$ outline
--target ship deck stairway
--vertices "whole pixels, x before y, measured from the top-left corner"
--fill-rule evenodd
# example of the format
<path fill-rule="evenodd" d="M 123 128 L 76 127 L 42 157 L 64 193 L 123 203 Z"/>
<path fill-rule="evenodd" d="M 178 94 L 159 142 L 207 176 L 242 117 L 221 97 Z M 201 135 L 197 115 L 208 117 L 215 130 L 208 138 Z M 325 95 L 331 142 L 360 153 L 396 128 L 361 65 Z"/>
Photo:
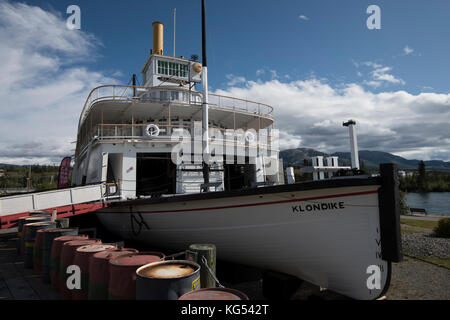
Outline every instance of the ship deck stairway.
<path fill-rule="evenodd" d="M 55 209 L 57 212 L 57 218 L 63 218 L 86 213 L 93 212 L 108 205 L 107 199 L 105 196 L 105 184 L 96 184 L 48 191 L 28 193 L 3 197 L 0 197 L 0 223 L 1 229 L 11 228 L 17 226 L 18 218 L 30 215 L 30 212 L 37 211 L 47 211 L 51 214 Z"/>

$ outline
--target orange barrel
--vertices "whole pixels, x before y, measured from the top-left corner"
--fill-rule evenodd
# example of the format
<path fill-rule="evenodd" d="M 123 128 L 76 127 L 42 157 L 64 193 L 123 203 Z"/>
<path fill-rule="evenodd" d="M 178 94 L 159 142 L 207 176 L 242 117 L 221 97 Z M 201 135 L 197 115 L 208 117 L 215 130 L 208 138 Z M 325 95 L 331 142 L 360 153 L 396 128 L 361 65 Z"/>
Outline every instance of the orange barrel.
<path fill-rule="evenodd" d="M 43 222 L 52 220 L 50 215 L 33 215 L 35 216 L 30 216 L 26 217 L 24 223 L 23 221 L 22 227 L 20 241 L 20 253 L 23 258 L 25 251 L 25 240 L 26 228 L 26 224 L 31 223 Z"/>
<path fill-rule="evenodd" d="M 109 269 L 109 260 L 125 255 L 134 253 L 138 253 L 138 250 L 129 248 L 123 248 L 119 249 L 112 249 L 96 253 L 90 258 L 89 271 L 89 285 L 88 300 L 108 300 Z"/>
<path fill-rule="evenodd" d="M 249 300 L 247 296 L 240 291 L 234 289 L 226 288 L 204 288 L 197 290 L 188 292 L 181 296 L 178 300 Z"/>
<path fill-rule="evenodd" d="M 53 228 L 49 229 L 43 229 L 43 236 L 42 259 L 42 279 L 44 283 L 50 283 L 51 254 L 52 245 L 54 239 L 62 236 L 73 235 L 78 235 L 78 229 L 74 228 L 70 229 Z M 59 269 L 59 262 L 58 264 L 58 271 Z"/>
<path fill-rule="evenodd" d="M 137 253 L 125 255 L 110 260 L 108 296 L 110 300 L 136 300 L 136 270 L 140 267 L 146 264 L 159 261 L 164 260 L 165 256 L 164 254 L 157 252 L 140 252 L 142 253 Z"/>
<path fill-rule="evenodd" d="M 138 268 L 136 272 L 136 300 L 176 300 L 184 294 L 190 291 L 200 289 L 200 265 L 193 261 L 181 260 L 169 260 L 151 263 Z"/>
<path fill-rule="evenodd" d="M 105 244 L 90 244 L 77 248 L 76 250 L 73 264 L 79 266 L 81 273 L 81 288 L 72 290 L 72 300 L 88 300 L 89 286 L 89 279 L 90 277 L 89 272 L 89 268 L 91 259 L 94 254 L 117 248 L 117 245 Z"/>
<path fill-rule="evenodd" d="M 88 239 L 88 235 L 63 235 L 65 236 L 58 237 L 54 239 L 51 250 L 50 265 L 50 277 L 51 283 L 53 288 L 59 290 L 60 282 L 60 272 L 59 274 L 60 266 L 60 260 L 62 247 L 65 242 L 76 240 L 83 240 Z"/>
<path fill-rule="evenodd" d="M 67 267 L 74 264 L 75 253 L 77 248 L 87 245 L 92 244 L 100 244 L 102 240 L 98 239 L 85 239 L 83 240 L 77 240 L 69 241 L 64 243 L 61 250 L 59 278 L 60 282 L 60 288 L 59 288 L 62 301 L 63 300 L 71 300 L 72 296 L 72 291 L 67 286 L 67 280 L 69 275 L 67 273 Z"/>
<path fill-rule="evenodd" d="M 26 224 L 25 242 L 24 259 L 24 268 L 33 268 L 33 255 L 35 242 L 37 231 L 41 229 L 54 228 L 56 224 L 53 222 L 38 222 L 34 223 L 30 223 Z"/>

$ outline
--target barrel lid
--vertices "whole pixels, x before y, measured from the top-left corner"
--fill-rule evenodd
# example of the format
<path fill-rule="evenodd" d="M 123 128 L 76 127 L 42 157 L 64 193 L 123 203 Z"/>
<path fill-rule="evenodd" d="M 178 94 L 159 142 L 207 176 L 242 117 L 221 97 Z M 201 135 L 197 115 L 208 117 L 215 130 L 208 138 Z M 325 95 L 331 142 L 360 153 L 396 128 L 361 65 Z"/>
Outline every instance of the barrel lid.
<path fill-rule="evenodd" d="M 40 232 L 51 233 L 66 232 L 75 231 L 78 229 L 74 228 L 47 228 L 49 229 L 44 229 L 37 231 Z"/>
<path fill-rule="evenodd" d="M 116 258 L 120 256 L 125 255 L 136 253 L 138 253 L 137 249 L 127 248 L 116 249 L 112 248 L 114 249 L 110 249 L 96 253 L 94 254 L 93 258 L 108 260 Z"/>
<path fill-rule="evenodd" d="M 243 293 L 237 290 L 228 288 L 205 288 L 200 290 L 191 291 L 181 296 L 178 300 L 248 300 L 248 297 Z"/>
<path fill-rule="evenodd" d="M 29 223 L 28 222 L 27 227 L 37 227 L 42 226 L 55 225 L 55 222 L 44 221 L 42 222 Z"/>
<path fill-rule="evenodd" d="M 191 261 L 183 260 L 170 260 L 166 261 L 161 261 L 147 264 L 137 269 L 136 273 L 143 277 L 157 279 L 169 279 L 186 277 L 198 271 L 201 267 L 196 263 Z"/>
<path fill-rule="evenodd" d="M 51 218 L 51 216 L 49 215 L 37 215 L 35 216 L 29 216 L 24 219 L 27 221 L 42 221 L 44 219 Z"/>
<path fill-rule="evenodd" d="M 101 240 L 97 239 L 80 239 L 78 240 L 72 240 L 64 243 L 63 246 L 79 247 L 82 246 L 89 245 L 87 244 L 101 243 Z"/>
<path fill-rule="evenodd" d="M 54 230 L 58 230 L 58 228 L 49 228 L 45 229 L 41 229 L 36 232 L 40 233 L 51 232 Z"/>
<path fill-rule="evenodd" d="M 63 236 L 55 238 L 54 241 L 60 241 L 62 242 L 76 240 L 88 239 L 88 236 L 86 235 L 65 235 L 67 236 Z"/>
<path fill-rule="evenodd" d="M 93 244 L 85 245 L 80 247 L 75 251 L 79 252 L 90 253 L 94 253 L 110 249 L 117 247 L 115 245 L 107 244 L 103 244 L 99 243 L 101 244 Z"/>
<path fill-rule="evenodd" d="M 141 252 L 139 253 L 134 253 L 120 256 L 111 260 L 110 259 L 110 263 L 117 266 L 128 266 L 139 267 L 148 263 L 160 261 L 165 258 L 164 254 L 157 252 Z"/>

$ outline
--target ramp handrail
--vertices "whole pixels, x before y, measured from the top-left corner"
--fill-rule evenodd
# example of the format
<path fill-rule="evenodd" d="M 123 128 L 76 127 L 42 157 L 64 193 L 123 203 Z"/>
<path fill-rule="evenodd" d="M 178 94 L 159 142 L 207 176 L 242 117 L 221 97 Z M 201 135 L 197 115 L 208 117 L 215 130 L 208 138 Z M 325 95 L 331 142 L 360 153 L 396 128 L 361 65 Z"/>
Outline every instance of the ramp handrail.
<path fill-rule="evenodd" d="M 3 197 L 0 198 L 0 217 L 15 214 L 37 210 L 42 210 L 46 209 L 91 202 L 100 201 L 105 198 L 106 187 L 102 182 L 100 184 L 91 185 L 62 189 L 18 195 Z"/>

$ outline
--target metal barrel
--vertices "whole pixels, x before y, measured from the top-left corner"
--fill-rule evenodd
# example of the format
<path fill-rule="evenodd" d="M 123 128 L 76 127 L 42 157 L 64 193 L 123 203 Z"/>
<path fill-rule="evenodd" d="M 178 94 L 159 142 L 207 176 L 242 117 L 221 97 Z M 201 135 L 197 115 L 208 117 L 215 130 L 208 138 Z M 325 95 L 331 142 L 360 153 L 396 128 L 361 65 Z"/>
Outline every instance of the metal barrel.
<path fill-rule="evenodd" d="M 204 288 L 197 290 L 188 292 L 181 296 L 178 300 L 249 300 L 247 296 L 242 292 L 234 289 L 226 288 Z"/>
<path fill-rule="evenodd" d="M 49 217 L 48 212 L 44 211 L 31 211 L 29 216 L 25 216 L 18 218 L 18 236 L 17 253 L 19 253 L 20 254 L 22 250 L 23 236 L 22 229 L 23 231 L 23 226 L 26 222 L 26 219 L 29 219 L 31 216 L 35 216 L 39 214 L 42 216 Z M 38 222 L 40 221 L 36 221 L 34 222 Z"/>
<path fill-rule="evenodd" d="M 89 267 L 89 279 L 88 300 L 108 300 L 109 271 L 109 260 L 125 255 L 134 253 L 138 253 L 138 250 L 129 248 L 123 248 L 119 249 L 112 249 L 96 253 L 91 257 Z"/>
<path fill-rule="evenodd" d="M 64 243 L 61 250 L 60 265 L 59 275 L 60 277 L 60 284 L 59 288 L 60 292 L 60 296 L 62 300 L 71 300 L 72 296 L 72 290 L 68 288 L 67 281 L 69 276 L 67 273 L 67 268 L 74 264 L 75 253 L 77 248 L 87 245 L 92 244 L 100 244 L 102 240 L 98 239 L 86 239 L 84 240 L 77 240 L 69 241 Z"/>
<path fill-rule="evenodd" d="M 53 222 L 39 222 L 35 223 L 30 223 L 26 224 L 25 242 L 24 259 L 24 268 L 33 268 L 33 258 L 34 248 L 37 231 L 41 229 L 54 228 L 56 224 Z"/>
<path fill-rule="evenodd" d="M 22 235 L 23 225 L 24 225 L 27 218 L 29 218 L 29 216 L 25 216 L 27 217 L 22 217 L 18 218 L 18 232 L 17 249 L 17 253 L 20 254 L 21 252 L 22 240 L 23 236 Z"/>
<path fill-rule="evenodd" d="M 191 291 L 200 289 L 200 265 L 193 261 L 181 260 L 169 260 L 165 261 L 148 264 L 137 269 L 136 274 L 136 300 L 176 300 L 184 294 Z"/>
<path fill-rule="evenodd" d="M 34 216 L 29 216 L 24 219 L 25 221 L 22 223 L 22 227 L 20 235 L 20 254 L 23 258 L 24 255 L 25 249 L 25 243 L 26 225 L 29 223 L 34 223 L 39 222 L 50 221 L 52 216 L 48 215 L 32 215 Z"/>
<path fill-rule="evenodd" d="M 44 231 L 45 229 L 39 229 L 41 230 L 37 230 L 33 249 L 33 265 L 34 273 L 40 275 L 42 271 L 42 254 Z M 56 222 L 55 225 L 56 227 Z"/>
<path fill-rule="evenodd" d="M 124 255 L 114 259 L 110 260 L 110 269 L 108 293 L 108 298 L 111 300 L 136 300 L 136 270 L 140 267 L 146 264 L 159 261 L 164 260 L 165 256 L 164 254 L 157 252 L 141 252 L 139 253 Z"/>
<path fill-rule="evenodd" d="M 52 245 L 51 249 L 50 264 L 50 276 L 51 284 L 54 289 L 59 290 L 60 284 L 60 276 L 59 272 L 60 268 L 60 260 L 62 247 L 65 242 L 76 240 L 83 240 L 88 239 L 88 235 L 66 235 L 64 236 L 58 237 L 54 239 Z"/>
<path fill-rule="evenodd" d="M 89 280 L 90 276 L 89 272 L 89 268 L 92 256 L 96 253 L 98 253 L 117 248 L 117 245 L 107 244 L 92 244 L 77 248 L 75 253 L 74 262 L 73 264 L 79 266 L 81 273 L 81 288 L 72 290 L 72 300 L 88 300 L 89 286 Z"/>
<path fill-rule="evenodd" d="M 71 229 L 53 228 L 48 229 L 44 229 L 43 239 L 42 254 L 42 272 L 41 272 L 43 283 L 50 283 L 51 256 L 52 245 L 54 239 L 62 236 L 71 235 L 77 235 L 79 230 L 75 228 Z"/>

